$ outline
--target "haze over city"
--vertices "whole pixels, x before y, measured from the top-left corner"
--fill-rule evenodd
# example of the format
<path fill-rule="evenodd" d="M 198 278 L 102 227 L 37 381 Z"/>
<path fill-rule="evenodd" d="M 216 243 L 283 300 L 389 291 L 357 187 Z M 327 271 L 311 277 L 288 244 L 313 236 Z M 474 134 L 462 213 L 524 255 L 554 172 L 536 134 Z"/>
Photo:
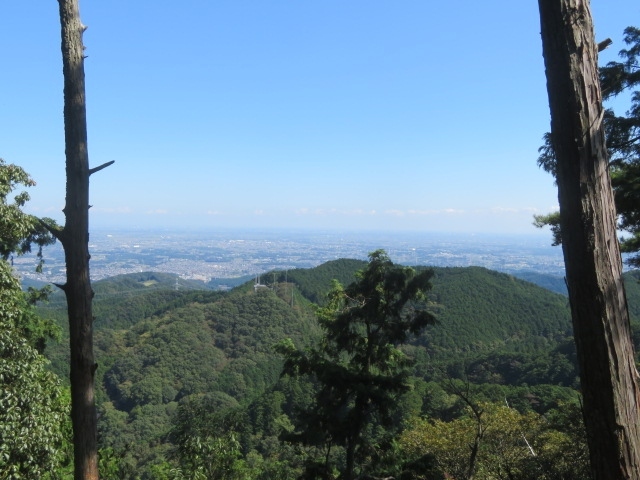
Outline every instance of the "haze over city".
<path fill-rule="evenodd" d="M 185 280 L 197 280 L 209 284 L 214 288 L 235 285 L 234 279 L 245 279 L 273 271 L 283 271 L 298 268 L 311 268 L 331 260 L 346 258 L 365 260 L 372 251 L 383 248 L 393 261 L 407 265 L 422 265 L 446 267 L 480 266 L 520 276 L 535 273 L 560 277 L 565 272 L 561 249 L 551 246 L 550 236 L 533 235 L 447 234 L 396 232 L 354 232 L 298 230 L 230 229 L 204 230 L 132 229 L 96 230 L 90 235 L 91 277 L 96 280 L 123 274 L 147 272 L 160 272 L 174 274 Z M 59 243 L 44 250 L 45 263 L 41 273 L 35 271 L 36 260 L 34 255 L 13 258 L 13 263 L 23 279 L 57 283 L 64 283 L 66 269 L 62 248 Z"/>
<path fill-rule="evenodd" d="M 537 150 L 550 124 L 536 2 L 509 1 L 432 3 L 412 0 L 393 5 L 381 1 L 265 2 L 144 2 L 81 2 L 81 16 L 88 29 L 85 34 L 89 149 L 92 167 L 113 159 L 117 163 L 91 178 L 91 223 L 97 227 L 269 227 L 359 230 L 534 233 L 531 216 L 558 208 L 554 180 L 536 166 Z M 0 14 L 5 21 L 0 32 L 0 55 L 11 68 L 2 78 L 1 157 L 24 168 L 39 182 L 31 191 L 30 212 L 62 221 L 65 182 L 60 39 L 57 3 L 2 2 Z M 612 38 L 613 46 L 601 53 L 601 63 L 617 59 L 623 31 L 640 11 L 637 0 L 592 1 L 597 39 Z"/>

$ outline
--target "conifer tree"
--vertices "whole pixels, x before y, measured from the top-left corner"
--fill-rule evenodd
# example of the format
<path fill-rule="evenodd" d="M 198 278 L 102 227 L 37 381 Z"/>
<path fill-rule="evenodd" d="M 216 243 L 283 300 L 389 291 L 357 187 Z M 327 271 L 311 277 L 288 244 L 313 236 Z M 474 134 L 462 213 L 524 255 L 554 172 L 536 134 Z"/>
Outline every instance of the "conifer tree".
<path fill-rule="evenodd" d="M 284 375 L 309 375 L 316 379 L 318 388 L 313 405 L 300 416 L 296 431 L 286 439 L 308 445 L 327 448 L 324 465 L 312 465 L 317 470 L 328 472 L 331 446 L 344 446 L 345 456 L 342 478 L 352 480 L 357 463 L 367 455 L 368 440 L 365 431 L 370 425 L 379 424 L 388 428 L 392 426 L 392 414 L 398 395 L 408 390 L 407 381 L 409 360 L 397 347 L 408 339 L 409 335 L 419 333 L 425 326 L 435 323 L 435 319 L 425 308 L 424 295 L 431 287 L 432 270 L 425 270 L 418 274 L 411 268 L 394 265 L 383 250 L 370 253 L 368 266 L 357 275 L 357 280 L 346 288 L 335 281 L 327 306 L 319 310 L 318 318 L 325 333 L 320 345 L 306 352 L 296 350 L 291 341 L 282 343 L 278 349 L 286 356 Z"/>
<path fill-rule="evenodd" d="M 592 471 L 596 479 L 623 479 L 640 478 L 640 390 L 631 339 L 629 317 L 622 275 L 621 257 L 617 238 L 614 200 L 609 174 L 603 122 L 604 112 L 597 65 L 598 46 L 595 41 L 590 9 L 588 0 L 539 0 L 543 51 L 551 116 L 551 140 L 556 158 L 556 173 L 560 211 L 560 226 L 574 333 L 580 369 L 586 427 Z"/>

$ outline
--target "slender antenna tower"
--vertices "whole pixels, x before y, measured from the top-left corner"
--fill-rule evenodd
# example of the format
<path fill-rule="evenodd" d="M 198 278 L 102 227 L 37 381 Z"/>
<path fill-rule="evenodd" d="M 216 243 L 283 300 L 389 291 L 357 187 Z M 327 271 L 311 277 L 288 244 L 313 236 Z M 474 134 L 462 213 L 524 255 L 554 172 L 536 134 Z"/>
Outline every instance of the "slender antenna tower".
<path fill-rule="evenodd" d="M 285 289 L 284 294 L 286 299 L 286 292 L 288 284 L 288 269 L 285 269 Z M 293 287 L 291 290 L 291 300 L 293 303 Z M 294 304 L 290 305 L 293 306 L 293 305 Z"/>

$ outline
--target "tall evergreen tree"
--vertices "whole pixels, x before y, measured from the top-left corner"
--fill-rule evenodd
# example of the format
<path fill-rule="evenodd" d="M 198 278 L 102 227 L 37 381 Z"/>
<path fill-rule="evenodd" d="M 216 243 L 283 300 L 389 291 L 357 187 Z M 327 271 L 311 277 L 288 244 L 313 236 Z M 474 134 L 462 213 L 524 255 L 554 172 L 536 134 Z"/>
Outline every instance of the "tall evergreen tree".
<path fill-rule="evenodd" d="M 543 51 L 551 116 L 551 139 L 555 156 L 563 251 L 584 402 L 585 421 L 593 473 L 596 479 L 621 479 L 640 478 L 640 395 L 623 280 L 619 247 L 616 236 L 615 206 L 609 176 L 603 119 L 604 115 L 597 63 L 598 46 L 595 42 L 589 2 L 585 0 L 539 0 Z"/>
<path fill-rule="evenodd" d="M 284 375 L 311 375 L 317 382 L 318 388 L 313 405 L 300 415 L 296 432 L 287 438 L 308 445 L 328 448 L 326 459 L 322 468 L 327 476 L 330 448 L 335 445 L 344 447 L 346 457 L 342 475 L 345 480 L 352 480 L 357 463 L 367 456 L 368 441 L 365 431 L 369 426 L 378 423 L 388 428 L 392 426 L 392 412 L 399 394 L 407 390 L 408 360 L 397 347 L 406 341 L 409 335 L 419 333 L 426 325 L 435 323 L 435 319 L 425 308 L 424 295 L 430 288 L 431 270 L 426 270 L 418 274 L 411 268 L 394 265 L 383 250 L 370 253 L 368 266 L 357 275 L 357 280 L 346 288 L 335 281 L 327 306 L 319 310 L 318 318 L 324 331 L 324 336 L 319 346 L 305 352 L 296 350 L 291 341 L 282 343 L 280 350 L 286 357 Z"/>

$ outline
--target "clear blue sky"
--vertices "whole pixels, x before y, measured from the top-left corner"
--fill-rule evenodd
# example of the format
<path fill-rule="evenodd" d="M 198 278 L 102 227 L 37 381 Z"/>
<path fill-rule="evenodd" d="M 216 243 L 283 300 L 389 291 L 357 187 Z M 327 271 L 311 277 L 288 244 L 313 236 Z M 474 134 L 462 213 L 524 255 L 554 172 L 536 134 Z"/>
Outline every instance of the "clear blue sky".
<path fill-rule="evenodd" d="M 91 226 L 234 227 L 300 227 L 436 231 L 533 233 L 532 214 L 550 212 L 558 204 L 553 179 L 536 166 L 537 149 L 550 126 L 537 6 L 534 0 L 449 1 L 307 0 L 251 1 L 80 0 L 81 16 L 88 29 L 85 34 L 89 148 L 92 167 L 114 159 L 116 164 L 91 177 Z M 62 220 L 65 189 L 60 39 L 57 1 L 0 1 L 0 56 L 3 66 L 0 81 L 0 157 L 24 167 L 38 183 L 31 191 L 30 211 Z M 640 25 L 640 3 L 636 0 L 592 1 L 598 41 L 610 36 L 615 43 L 600 56 L 603 62 L 616 59 L 625 26 Z"/>

